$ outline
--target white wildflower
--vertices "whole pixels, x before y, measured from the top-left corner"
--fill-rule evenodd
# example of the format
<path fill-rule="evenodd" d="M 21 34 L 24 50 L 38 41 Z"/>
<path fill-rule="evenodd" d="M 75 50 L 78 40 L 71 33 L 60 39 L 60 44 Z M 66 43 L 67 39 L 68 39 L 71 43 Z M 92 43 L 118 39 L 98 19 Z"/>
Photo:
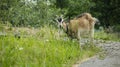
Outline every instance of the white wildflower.
<path fill-rule="evenodd" d="M 48 42 L 50 40 L 47 39 L 44 41 Z"/>
<path fill-rule="evenodd" d="M 20 47 L 19 50 L 23 50 L 23 47 Z"/>

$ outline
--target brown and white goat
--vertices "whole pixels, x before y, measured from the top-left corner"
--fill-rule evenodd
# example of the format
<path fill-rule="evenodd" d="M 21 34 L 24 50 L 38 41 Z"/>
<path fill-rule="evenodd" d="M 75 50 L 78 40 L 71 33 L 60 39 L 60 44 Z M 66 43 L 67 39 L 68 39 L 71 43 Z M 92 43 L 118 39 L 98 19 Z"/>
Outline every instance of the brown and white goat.
<path fill-rule="evenodd" d="M 82 34 L 88 34 L 90 39 L 90 42 L 93 43 L 94 37 L 94 27 L 96 22 L 98 22 L 98 21 L 95 17 L 91 17 L 93 16 L 89 13 L 83 13 L 81 14 L 75 18 L 69 21 L 69 23 L 64 22 L 62 17 L 60 18 L 61 20 L 56 21 L 59 23 L 60 27 L 62 27 L 68 35 L 76 38 L 80 40 L 79 41 L 80 43 L 81 39 Z"/>

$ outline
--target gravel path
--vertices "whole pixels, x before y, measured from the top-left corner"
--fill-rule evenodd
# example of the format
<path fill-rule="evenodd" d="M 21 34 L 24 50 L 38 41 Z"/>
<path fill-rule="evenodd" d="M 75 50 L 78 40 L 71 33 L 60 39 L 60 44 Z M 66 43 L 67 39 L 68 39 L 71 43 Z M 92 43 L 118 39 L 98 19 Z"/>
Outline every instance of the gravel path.
<path fill-rule="evenodd" d="M 104 43 L 99 44 L 95 44 L 98 46 L 103 48 L 103 52 L 99 54 L 99 55 L 88 60 L 84 62 L 83 62 L 78 66 L 76 67 L 120 67 L 120 42 L 113 42 L 109 41 Z M 101 60 L 100 55 L 104 57 L 105 58 L 102 58 Z"/>

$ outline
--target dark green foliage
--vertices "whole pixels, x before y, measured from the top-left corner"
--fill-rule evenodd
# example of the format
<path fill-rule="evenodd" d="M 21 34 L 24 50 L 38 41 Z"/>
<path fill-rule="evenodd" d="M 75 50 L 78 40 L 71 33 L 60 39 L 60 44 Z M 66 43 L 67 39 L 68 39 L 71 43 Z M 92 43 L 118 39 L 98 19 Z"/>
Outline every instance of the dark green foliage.
<path fill-rule="evenodd" d="M 117 32 L 115 31 L 120 32 L 120 25 L 115 25 L 117 26 L 114 26 L 113 30 L 114 28 L 114 32 Z"/>
<path fill-rule="evenodd" d="M 119 2 L 120 4 L 120 0 L 93 0 L 94 3 L 95 1 L 96 6 L 95 7 L 91 9 L 91 12 L 97 16 L 98 16 L 98 17 L 100 20 L 102 25 L 106 27 L 113 26 L 119 24 L 120 24 L 120 22 L 118 18 L 119 16 L 120 18 L 120 7 L 119 9 L 120 5 Z"/>
<path fill-rule="evenodd" d="M 88 0 L 83 0 L 85 1 L 81 0 L 72 0 L 74 1 L 70 1 L 68 8 L 68 13 L 65 15 L 73 17 L 74 15 L 74 17 L 82 13 L 86 12 L 90 12 L 90 8 L 94 6 L 94 3 L 92 1 Z"/>
<path fill-rule="evenodd" d="M 7 21 L 9 17 L 9 15 L 10 11 L 9 13 L 10 8 L 17 5 L 19 1 L 20 0 L 0 0 L 0 20 L 2 20 L 5 24 L 6 19 Z"/>
<path fill-rule="evenodd" d="M 69 5 L 69 0 L 56 0 L 56 3 L 55 4 L 57 8 L 62 8 L 60 9 L 67 8 Z"/>
<path fill-rule="evenodd" d="M 106 27 L 115 25 L 120 24 L 119 18 L 120 16 L 120 0 L 36 0 L 32 1 L 18 0 L 1 0 L 0 5 L 0 20 L 4 22 L 2 23 L 8 23 L 5 21 L 9 21 L 13 26 L 32 26 L 37 27 L 41 26 L 45 24 L 51 24 L 53 25 L 55 21 L 54 20 L 56 15 L 60 15 L 63 14 L 65 18 L 71 18 L 71 19 L 80 14 L 86 12 L 90 12 L 93 16 L 97 17 L 100 21 L 102 26 Z"/>

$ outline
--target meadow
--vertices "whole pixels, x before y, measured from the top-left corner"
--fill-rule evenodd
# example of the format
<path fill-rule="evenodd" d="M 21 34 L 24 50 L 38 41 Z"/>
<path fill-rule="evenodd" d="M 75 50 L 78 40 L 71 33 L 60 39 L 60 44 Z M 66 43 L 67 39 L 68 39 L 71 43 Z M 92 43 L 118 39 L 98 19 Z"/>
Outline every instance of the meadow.
<path fill-rule="evenodd" d="M 82 60 L 93 56 L 101 50 L 99 48 L 95 46 L 91 46 L 88 44 L 86 44 L 83 48 L 83 50 L 81 50 L 79 45 L 77 41 L 78 40 L 72 40 L 65 35 L 67 34 L 62 33 L 59 38 L 58 33 L 58 32 L 56 28 L 52 27 L 45 26 L 41 28 L 26 28 L 22 27 L 20 28 L 16 27 L 4 28 L 5 29 L 1 32 L 5 32 L 4 35 L 0 35 L 0 67 L 70 67 L 78 61 L 82 61 Z M 17 37 L 17 36 L 21 36 L 19 37 L 21 38 Z M 14 35 L 18 35 L 16 36 Z"/>
<path fill-rule="evenodd" d="M 0 0 L 0 67 L 72 67 L 77 61 L 81 61 L 87 58 L 93 57 L 101 51 L 101 48 L 99 48 L 93 45 L 88 44 L 90 43 L 84 43 L 86 44 L 82 48 L 82 51 L 77 40 L 75 39 L 71 39 L 62 31 L 59 35 L 57 27 L 58 25 L 56 21 L 58 15 L 59 16 L 63 16 L 64 20 L 69 22 L 69 20 L 74 18 L 83 13 L 87 12 L 91 14 L 95 17 L 100 21 L 100 25 L 96 26 L 96 28 L 100 26 L 104 28 L 108 28 L 110 27 L 114 29 L 115 30 L 111 33 L 107 33 L 106 34 L 105 29 L 100 30 L 96 30 L 94 36 L 95 34 L 95 41 L 100 40 L 104 41 L 103 42 L 103 43 L 107 41 L 119 41 L 120 43 L 120 33 L 116 33 L 120 31 L 120 22 L 118 18 L 119 16 L 120 18 L 120 0 Z M 98 42 L 101 43 L 101 41 Z M 49 26 L 52 25 L 54 26 Z"/>

